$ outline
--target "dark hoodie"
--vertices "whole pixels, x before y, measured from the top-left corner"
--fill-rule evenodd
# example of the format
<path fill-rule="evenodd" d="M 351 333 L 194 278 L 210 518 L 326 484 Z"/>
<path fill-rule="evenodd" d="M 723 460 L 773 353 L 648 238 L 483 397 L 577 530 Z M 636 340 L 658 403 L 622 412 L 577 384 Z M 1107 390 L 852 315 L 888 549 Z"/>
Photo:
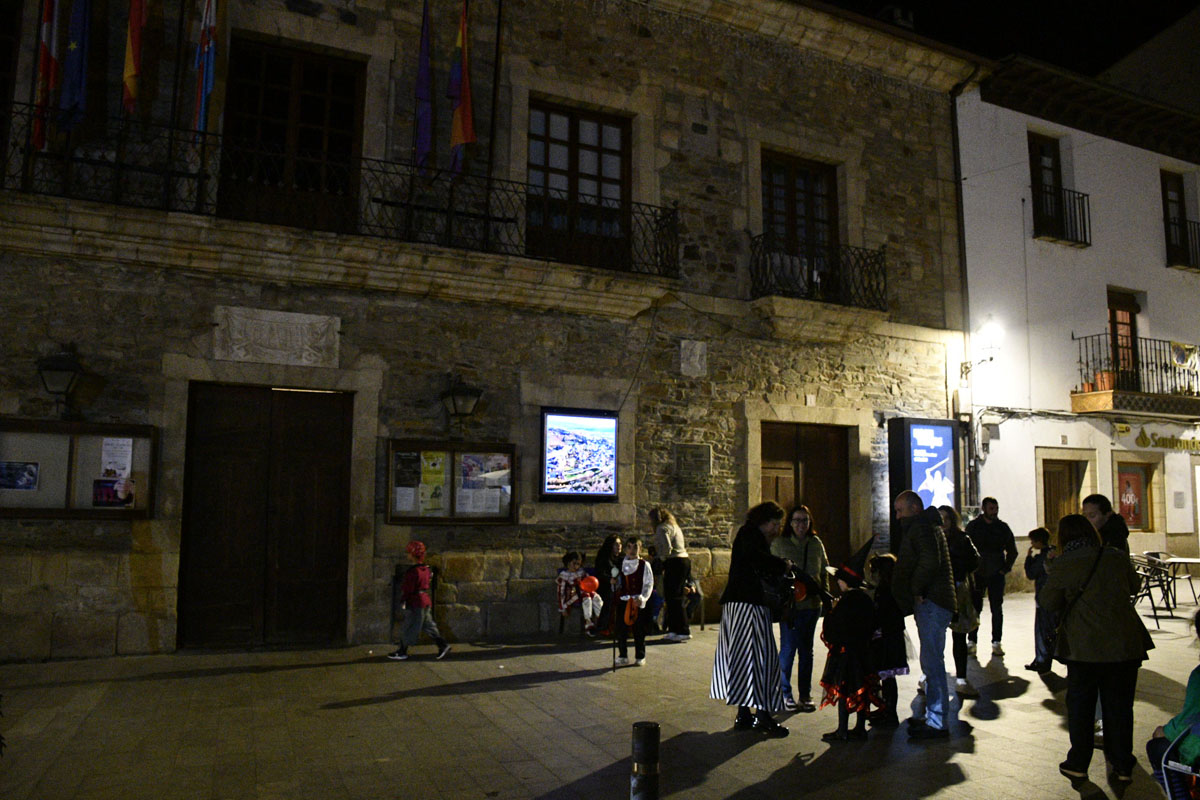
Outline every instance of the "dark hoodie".
<path fill-rule="evenodd" d="M 913 613 L 916 597 L 923 597 L 950 611 L 956 607 L 951 563 L 946 540 L 940 526 L 941 518 L 936 508 L 926 508 L 915 516 L 900 520 L 902 539 L 894 572 L 892 590 L 901 611 L 906 615 Z"/>

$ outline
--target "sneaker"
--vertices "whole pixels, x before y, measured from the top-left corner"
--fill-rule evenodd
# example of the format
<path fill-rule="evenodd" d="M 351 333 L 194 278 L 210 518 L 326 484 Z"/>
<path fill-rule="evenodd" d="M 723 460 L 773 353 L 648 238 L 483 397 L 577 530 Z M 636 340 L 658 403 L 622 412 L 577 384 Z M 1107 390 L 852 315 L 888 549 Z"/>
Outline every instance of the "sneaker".
<path fill-rule="evenodd" d="M 993 641 L 992 644 L 992 654 L 995 656 L 1004 656 L 1004 651 L 999 641 Z"/>
<path fill-rule="evenodd" d="M 646 663 L 646 657 L 642 657 L 635 660 L 635 666 L 644 666 Z"/>
<path fill-rule="evenodd" d="M 1112 767 L 1108 774 L 1109 780 L 1116 783 L 1131 783 L 1133 779 L 1131 772 L 1124 772 Z"/>
<path fill-rule="evenodd" d="M 786 738 L 789 734 L 789 729 L 770 718 L 756 717 L 751 729 L 768 738 Z"/>
<path fill-rule="evenodd" d="M 958 696 L 963 697 L 978 697 L 979 693 L 968 680 L 961 678 L 957 678 L 955 682 L 955 691 Z"/>
<path fill-rule="evenodd" d="M 917 727 L 910 727 L 907 737 L 911 740 L 923 741 L 949 739 L 949 731 L 945 728 L 935 728 L 925 725 Z"/>
<path fill-rule="evenodd" d="M 794 712 L 798 711 L 799 707 L 793 699 L 789 698 L 784 698 L 784 710 L 790 712 Z"/>
<path fill-rule="evenodd" d="M 974 641 L 969 641 L 967 648 L 968 655 L 975 655 L 977 652 L 977 643 Z"/>
<path fill-rule="evenodd" d="M 399 649 L 387 655 L 387 659 L 398 661 L 407 660 L 409 657 L 406 651 Z"/>
<path fill-rule="evenodd" d="M 585 630 L 585 635 L 589 638 L 596 638 L 596 633 L 593 627 L 586 627 Z"/>
<path fill-rule="evenodd" d="M 1087 779 L 1087 773 L 1086 769 L 1081 770 L 1075 767 L 1071 766 L 1069 762 L 1065 761 L 1059 764 L 1059 772 L 1063 775 L 1074 780 L 1083 779 Z"/>
<path fill-rule="evenodd" d="M 811 699 L 804 699 L 797 702 L 798 710 L 802 713 L 812 713 L 818 709 Z"/>
<path fill-rule="evenodd" d="M 452 649 L 449 644 L 445 644 L 438 652 L 435 659 L 439 660 L 443 659 Z"/>
<path fill-rule="evenodd" d="M 630 659 L 626 657 L 618 657 L 615 661 L 615 666 L 626 666 L 630 664 Z"/>
<path fill-rule="evenodd" d="M 682 642 L 690 640 L 692 638 L 690 633 L 683 633 L 681 634 L 675 634 L 675 641 Z"/>

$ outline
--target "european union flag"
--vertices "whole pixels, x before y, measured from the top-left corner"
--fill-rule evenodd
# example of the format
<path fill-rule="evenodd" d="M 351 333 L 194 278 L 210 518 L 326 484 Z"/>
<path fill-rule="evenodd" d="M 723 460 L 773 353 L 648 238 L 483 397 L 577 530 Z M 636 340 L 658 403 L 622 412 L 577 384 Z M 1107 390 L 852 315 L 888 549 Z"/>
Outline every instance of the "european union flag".
<path fill-rule="evenodd" d="M 60 127 L 64 130 L 70 130 L 84 118 L 86 107 L 86 87 L 91 0 L 74 0 L 71 11 L 66 52 L 63 62 L 61 92 L 59 105 L 61 113 L 59 119 Z"/>

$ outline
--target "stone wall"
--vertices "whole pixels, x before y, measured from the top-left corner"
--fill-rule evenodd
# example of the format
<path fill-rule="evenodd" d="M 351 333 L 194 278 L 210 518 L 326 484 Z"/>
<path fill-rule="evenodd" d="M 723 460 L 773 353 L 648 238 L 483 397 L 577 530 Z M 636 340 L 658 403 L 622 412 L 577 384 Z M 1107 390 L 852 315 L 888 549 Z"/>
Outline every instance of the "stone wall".
<path fill-rule="evenodd" d="M 390 637 L 391 578 L 409 540 L 425 540 L 444 572 L 441 620 L 456 638 L 498 637 L 556 630 L 552 579 L 565 549 L 594 553 L 607 532 L 648 532 L 648 508 L 665 503 L 679 516 L 713 616 L 728 564 L 730 536 L 759 493 L 758 426 L 765 420 L 835 424 L 853 429 L 851 513 L 855 542 L 888 527 L 885 418 L 950 416 L 949 383 L 961 360 L 960 302 L 947 90 L 969 70 L 955 58 L 799 5 L 754 1 L 727 19 L 725 4 L 591 2 L 531 1 L 508 4 L 497 148 L 498 175 L 524 180 L 524 132 L 530 96 L 631 116 L 634 200 L 680 207 L 682 276 L 655 277 L 353 236 L 11 193 L 0 194 L 0 270 L 10 288 L 0 299 L 0 414 L 42 419 L 54 414 L 32 365 L 60 342 L 77 342 L 84 365 L 107 383 L 85 409 L 88 420 L 156 424 L 163 434 L 155 518 L 145 523 L 0 521 L 0 659 L 166 651 L 174 648 L 188 380 L 284 385 L 356 392 L 347 639 L 376 642 Z M 761 233 L 760 164 L 766 150 L 837 165 L 840 234 L 844 244 L 887 249 L 889 312 L 863 311 L 807 301 L 749 297 L 749 237 Z M 386 525 L 386 439 L 449 436 L 437 398 L 452 371 L 486 392 L 461 432 L 466 440 L 514 442 L 521 466 L 516 525 Z M 415 57 L 395 42 L 416 42 L 419 3 L 363 2 L 352 21 L 321 4 L 316 14 L 296 14 L 274 0 L 236 5 L 228 26 L 368 58 L 367 155 L 406 155 L 411 121 L 388 97 L 411 97 Z M 540 405 L 619 408 L 631 446 L 617 504 L 538 504 L 534 487 Z M 328 315 L 340 319 L 340 365 L 332 370 L 227 363 L 214 358 L 212 330 L 217 305 Z M 486 148 L 488 3 L 472 4 L 476 21 L 477 171 Z M 678 445 L 711 447 L 711 474 L 699 483 L 682 480 L 675 469 Z M 705 348 L 704 369 L 682 368 L 684 343 Z"/>

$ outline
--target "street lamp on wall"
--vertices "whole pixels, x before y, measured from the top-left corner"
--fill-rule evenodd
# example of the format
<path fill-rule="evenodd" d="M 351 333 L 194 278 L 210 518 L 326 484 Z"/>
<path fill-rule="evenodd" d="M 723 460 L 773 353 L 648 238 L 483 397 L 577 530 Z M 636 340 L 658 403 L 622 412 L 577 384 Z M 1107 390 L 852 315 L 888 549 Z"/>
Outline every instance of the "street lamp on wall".
<path fill-rule="evenodd" d="M 462 430 L 463 420 L 474 413 L 477 404 L 483 393 L 481 389 L 464 384 L 460 376 L 456 375 L 451 378 L 450 387 L 441 393 L 440 399 L 450 419 L 458 421 L 460 434 Z"/>
<path fill-rule="evenodd" d="M 960 362 L 960 382 L 964 387 L 971 372 L 976 367 L 985 363 L 993 362 L 998 354 L 1004 338 L 1004 329 L 997 321 L 989 317 L 973 338 L 980 357 L 972 361 L 968 360 Z"/>
<path fill-rule="evenodd" d="M 38 373 L 46 392 L 54 396 L 56 401 L 56 410 L 61 409 L 61 419 L 72 419 L 75 415 L 70 402 L 70 397 L 84 371 L 77 357 L 75 344 L 62 345 L 60 352 L 39 358 L 36 363 Z"/>

